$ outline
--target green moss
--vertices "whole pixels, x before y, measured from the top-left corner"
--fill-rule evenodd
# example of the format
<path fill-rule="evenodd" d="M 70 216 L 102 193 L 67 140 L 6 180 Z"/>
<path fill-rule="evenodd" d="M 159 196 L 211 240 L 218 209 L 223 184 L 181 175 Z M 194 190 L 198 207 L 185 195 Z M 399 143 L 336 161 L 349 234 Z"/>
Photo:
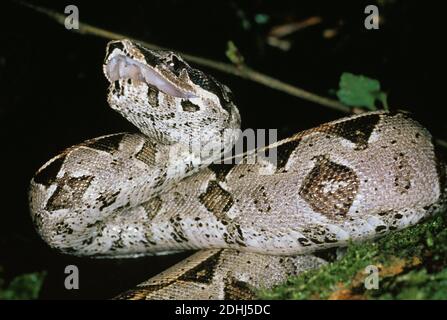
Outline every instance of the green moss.
<path fill-rule="evenodd" d="M 291 279 L 285 284 L 277 287 L 272 290 L 259 292 L 259 299 L 312 299 L 347 298 L 402 299 L 447 299 L 447 222 L 444 213 L 437 215 L 422 223 L 398 232 L 394 232 L 376 241 L 348 245 L 346 253 L 343 257 L 317 270 L 313 270 Z M 367 290 L 364 286 L 364 280 L 367 275 L 363 272 L 368 265 L 378 265 L 380 272 L 379 290 Z"/>
<path fill-rule="evenodd" d="M 29 299 L 37 299 L 45 276 L 45 272 L 36 272 L 34 273 L 23 274 L 16 277 L 10 282 L 8 286 L 5 285 L 5 281 L 0 277 L 0 300 L 12 299 L 16 300 Z"/>
<path fill-rule="evenodd" d="M 425 268 L 420 270 L 414 270 L 402 275 L 387 280 L 382 286 L 378 294 L 371 295 L 372 298 L 383 299 L 443 299 L 443 300 L 447 299 L 447 268 L 445 268 L 439 272 L 429 274 Z"/>

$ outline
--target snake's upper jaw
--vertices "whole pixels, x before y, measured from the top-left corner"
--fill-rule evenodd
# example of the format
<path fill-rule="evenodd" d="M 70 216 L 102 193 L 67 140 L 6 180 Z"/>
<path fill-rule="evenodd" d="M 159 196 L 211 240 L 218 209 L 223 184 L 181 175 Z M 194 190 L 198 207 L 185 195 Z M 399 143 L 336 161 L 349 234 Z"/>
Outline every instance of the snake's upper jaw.
<path fill-rule="evenodd" d="M 188 99 L 196 96 L 193 93 L 183 90 L 174 84 L 158 72 L 151 68 L 146 66 L 139 62 L 122 55 L 117 55 L 108 61 L 108 62 L 105 66 L 105 73 L 109 81 L 112 82 L 122 79 L 130 79 L 146 83 L 169 95 L 176 97 Z"/>
<path fill-rule="evenodd" d="M 187 99 L 197 97 L 193 92 L 195 90 L 185 82 L 169 72 L 159 67 L 148 65 L 143 57 L 138 54 L 138 47 L 134 46 L 124 50 L 124 45 L 130 46 L 134 44 L 127 40 L 123 40 L 121 48 L 115 45 L 112 51 L 108 50 L 104 66 L 104 72 L 108 80 L 112 83 L 121 79 L 131 79 L 139 82 L 143 82 L 171 96 Z M 133 48 L 134 54 L 129 53 Z M 113 45 L 118 42 L 112 42 Z"/>

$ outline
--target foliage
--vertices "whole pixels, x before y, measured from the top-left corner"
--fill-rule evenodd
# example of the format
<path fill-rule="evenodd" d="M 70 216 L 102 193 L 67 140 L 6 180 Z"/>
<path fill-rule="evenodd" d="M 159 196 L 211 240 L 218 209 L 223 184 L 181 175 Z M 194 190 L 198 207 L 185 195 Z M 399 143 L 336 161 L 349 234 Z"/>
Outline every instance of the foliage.
<path fill-rule="evenodd" d="M 225 53 L 227 57 L 233 64 L 237 66 L 245 64 L 244 63 L 244 58 L 237 47 L 236 46 L 233 41 L 228 41 L 227 44 L 227 49 Z"/>
<path fill-rule="evenodd" d="M 364 107 L 370 110 L 377 110 L 376 101 L 380 101 L 386 110 L 388 109 L 387 102 L 387 96 L 385 92 L 381 91 L 381 86 L 379 81 L 362 75 L 353 75 L 355 74 L 344 72 L 340 78 L 339 88 L 336 93 L 339 100 L 345 105 L 353 107 Z"/>
<path fill-rule="evenodd" d="M 7 285 L 2 277 L 0 277 L 0 300 L 4 299 L 12 300 L 16 300 L 37 299 L 43 283 L 46 273 L 44 272 L 34 272 L 20 275 L 16 277 Z"/>

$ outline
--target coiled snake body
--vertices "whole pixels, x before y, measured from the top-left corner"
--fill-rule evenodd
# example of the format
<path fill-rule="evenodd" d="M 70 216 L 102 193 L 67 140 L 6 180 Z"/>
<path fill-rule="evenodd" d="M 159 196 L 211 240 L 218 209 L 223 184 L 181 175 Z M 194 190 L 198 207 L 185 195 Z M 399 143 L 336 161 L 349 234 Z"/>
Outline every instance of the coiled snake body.
<path fill-rule="evenodd" d="M 344 118 L 300 133 L 266 148 L 278 156 L 275 165 L 259 156 L 253 164 L 247 158 L 236 164 L 214 164 L 215 160 L 231 149 L 239 136 L 240 117 L 229 89 L 210 76 L 189 66 L 180 56 L 171 52 L 150 50 L 128 40 L 109 42 L 103 70 L 110 83 L 108 99 L 109 105 L 140 129 L 140 134 L 118 133 L 89 140 L 69 148 L 52 159 L 39 169 L 31 181 L 30 204 L 33 220 L 39 233 L 48 244 L 64 253 L 98 257 L 132 257 L 198 248 L 198 253 L 125 294 L 120 298 L 201 298 L 205 299 L 252 298 L 255 289 L 271 287 L 290 276 L 324 264 L 323 260 L 310 254 L 314 251 L 372 238 L 412 225 L 443 207 L 445 202 L 444 167 L 437 159 L 429 132 L 404 113 L 374 112 Z"/>

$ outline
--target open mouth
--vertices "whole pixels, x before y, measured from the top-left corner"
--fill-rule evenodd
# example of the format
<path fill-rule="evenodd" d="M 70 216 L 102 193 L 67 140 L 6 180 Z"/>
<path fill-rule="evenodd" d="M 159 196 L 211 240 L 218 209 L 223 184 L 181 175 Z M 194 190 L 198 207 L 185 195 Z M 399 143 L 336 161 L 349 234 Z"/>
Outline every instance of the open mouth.
<path fill-rule="evenodd" d="M 113 82 L 120 79 L 130 79 L 142 82 L 144 82 L 149 85 L 155 87 L 166 94 L 176 97 L 187 99 L 197 97 L 192 93 L 176 85 L 166 77 L 159 72 L 147 66 L 124 55 L 117 55 L 108 61 L 105 68 L 109 81 Z"/>

